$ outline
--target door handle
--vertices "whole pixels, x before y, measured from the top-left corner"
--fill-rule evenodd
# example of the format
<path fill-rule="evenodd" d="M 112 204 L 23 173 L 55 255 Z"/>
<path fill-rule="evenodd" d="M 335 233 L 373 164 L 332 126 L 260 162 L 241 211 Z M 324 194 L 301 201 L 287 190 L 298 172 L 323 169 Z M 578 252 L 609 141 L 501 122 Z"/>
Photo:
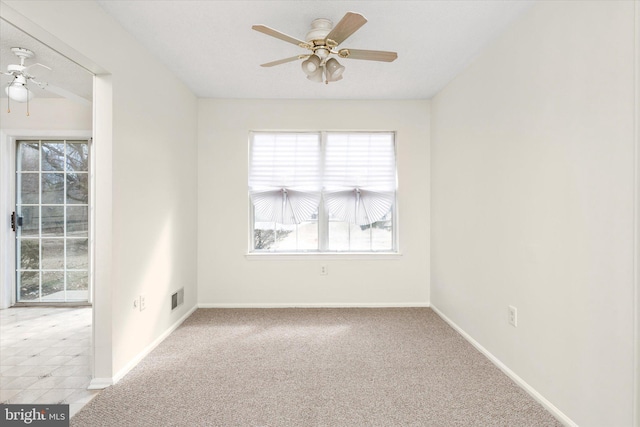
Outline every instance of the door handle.
<path fill-rule="evenodd" d="M 14 232 L 18 231 L 17 230 L 17 227 L 21 227 L 23 224 L 23 217 L 19 216 L 16 215 L 16 211 L 11 214 L 11 227 Z"/>

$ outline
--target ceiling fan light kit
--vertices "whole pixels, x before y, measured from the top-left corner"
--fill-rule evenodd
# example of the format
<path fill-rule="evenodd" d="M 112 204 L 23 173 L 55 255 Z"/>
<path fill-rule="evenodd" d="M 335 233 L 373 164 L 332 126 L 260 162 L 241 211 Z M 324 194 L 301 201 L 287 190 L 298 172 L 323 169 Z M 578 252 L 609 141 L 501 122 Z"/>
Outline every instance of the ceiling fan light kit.
<path fill-rule="evenodd" d="M 328 81 L 337 81 L 342 79 L 342 74 L 344 71 L 345 67 L 340 64 L 335 58 L 331 58 L 326 61 L 326 66 L 325 64 L 326 71 L 325 71 Z"/>
<path fill-rule="evenodd" d="M 331 19 L 319 18 L 312 21 L 310 30 L 306 35 L 305 42 L 264 25 L 255 25 L 251 28 L 265 34 L 296 45 L 307 50 L 311 50 L 312 54 L 303 54 L 292 57 L 261 64 L 262 67 L 270 67 L 298 60 L 303 59 L 301 66 L 308 79 L 315 82 L 335 82 L 341 80 L 345 67 L 338 62 L 334 55 L 344 59 L 348 58 L 355 59 L 391 62 L 397 58 L 397 52 L 350 49 L 343 48 L 336 51 L 337 46 L 344 41 L 368 21 L 359 13 L 347 12 L 334 28 Z"/>
<path fill-rule="evenodd" d="M 324 81 L 323 78 L 323 70 L 322 68 L 318 68 L 316 72 L 307 76 L 307 79 L 311 81 L 321 83 Z"/>
<path fill-rule="evenodd" d="M 302 68 L 305 73 L 310 76 L 316 73 L 321 67 L 321 59 L 318 55 L 314 54 L 308 57 L 309 58 L 302 62 Z"/>
<path fill-rule="evenodd" d="M 27 108 L 26 115 L 29 116 L 29 102 L 35 95 L 27 86 L 28 80 L 33 77 L 26 72 L 27 68 L 25 65 L 25 59 L 29 59 L 34 56 L 33 52 L 27 49 L 18 47 L 14 47 L 10 49 L 20 60 L 20 64 L 11 64 L 7 66 L 7 72 L 3 74 L 13 76 L 13 80 L 6 85 L 5 92 L 7 95 L 7 112 L 10 113 L 10 100 L 22 103 L 27 103 Z"/>
<path fill-rule="evenodd" d="M 34 93 L 28 89 L 25 76 L 16 76 L 13 81 L 6 86 L 5 91 L 8 97 L 14 101 L 23 103 L 30 101 L 34 97 Z"/>

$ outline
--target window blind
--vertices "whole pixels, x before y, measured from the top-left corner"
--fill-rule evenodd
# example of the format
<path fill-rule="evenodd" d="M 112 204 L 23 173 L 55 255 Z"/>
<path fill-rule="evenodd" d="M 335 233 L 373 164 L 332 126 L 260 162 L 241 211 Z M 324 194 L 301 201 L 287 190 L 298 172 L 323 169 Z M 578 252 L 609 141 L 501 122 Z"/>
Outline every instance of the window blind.
<path fill-rule="evenodd" d="M 326 140 L 323 183 L 324 187 L 324 195 L 328 211 L 336 219 L 359 225 L 371 224 L 380 220 L 389 212 L 395 202 L 396 180 L 396 165 L 394 137 L 393 133 L 328 133 Z"/>
<path fill-rule="evenodd" d="M 395 204 L 396 178 L 396 166 L 394 133 L 369 133 L 327 133 L 323 152 L 320 133 L 252 133 L 249 172 L 249 194 L 254 207 L 255 221 L 274 222 L 285 224 L 298 224 L 309 219 L 317 212 L 323 193 L 327 210 L 333 219 L 359 225 L 371 224 L 384 218 Z"/>
<path fill-rule="evenodd" d="M 308 219 L 317 212 L 321 196 L 321 150 L 320 135 L 316 133 L 253 133 L 251 140 L 249 175 L 249 194 L 255 209 L 255 220 L 286 224 L 298 224 Z"/>

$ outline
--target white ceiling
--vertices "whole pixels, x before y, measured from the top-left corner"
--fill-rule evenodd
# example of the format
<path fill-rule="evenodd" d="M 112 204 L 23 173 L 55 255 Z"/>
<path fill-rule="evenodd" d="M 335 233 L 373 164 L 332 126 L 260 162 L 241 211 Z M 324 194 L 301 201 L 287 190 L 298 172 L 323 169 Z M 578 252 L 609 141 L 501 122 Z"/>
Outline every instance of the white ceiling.
<path fill-rule="evenodd" d="M 198 97 L 209 98 L 370 99 L 428 99 L 437 93 L 473 60 L 489 42 L 495 38 L 514 20 L 531 6 L 535 0 L 347 1 L 253 0 L 249 1 L 141 0 L 97 0 L 101 7 L 182 80 Z M 391 63 L 345 59 L 340 61 L 346 68 L 343 80 L 327 85 L 307 80 L 297 61 L 263 69 L 259 64 L 308 52 L 294 45 L 252 30 L 253 24 L 263 24 L 303 40 L 313 19 L 323 17 L 337 23 L 348 10 L 364 14 L 369 22 L 339 46 L 360 49 L 398 51 L 398 59 Z M 10 47 L 25 47 L 37 54 L 30 62 L 40 62 L 51 67 L 52 71 L 37 67 L 32 70 L 38 79 L 71 91 L 90 100 L 92 87 L 91 76 L 82 68 L 0 19 L 0 67 L 3 72 L 8 64 L 19 63 L 10 51 Z M 38 96 L 54 96 L 35 87 Z M 3 87 L 8 81 L 7 76 L 2 77 Z"/>
<path fill-rule="evenodd" d="M 480 51 L 519 15 L 531 6 L 533 0 L 414 1 L 169 1 L 98 0 L 99 4 L 156 56 L 180 77 L 198 97 L 209 98 L 420 99 L 432 97 L 472 61 Z M 252 30 L 253 24 L 262 24 L 303 40 L 314 18 L 329 18 L 336 24 L 347 11 L 362 13 L 369 22 L 339 46 L 352 48 L 397 51 L 398 59 L 391 63 L 347 59 L 339 61 L 346 67 L 343 80 L 327 85 L 307 80 L 300 67 L 300 60 L 264 69 L 260 64 L 309 52 L 294 45 Z"/>

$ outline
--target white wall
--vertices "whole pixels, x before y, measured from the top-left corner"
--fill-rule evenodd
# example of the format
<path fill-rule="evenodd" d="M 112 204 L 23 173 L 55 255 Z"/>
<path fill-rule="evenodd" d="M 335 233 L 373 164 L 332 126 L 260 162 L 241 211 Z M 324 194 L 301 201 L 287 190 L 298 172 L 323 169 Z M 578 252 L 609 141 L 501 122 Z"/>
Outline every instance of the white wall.
<path fill-rule="evenodd" d="M 389 305 L 423 305 L 429 303 L 429 101 L 374 101 L 213 100 L 199 100 L 198 167 L 198 295 L 200 305 L 231 306 L 286 306 Z M 394 259 L 366 259 L 303 257 L 283 260 L 271 257 L 266 260 L 247 259 L 249 227 L 249 204 L 247 193 L 248 136 L 250 130 L 397 130 L 399 231 L 401 256 Z M 320 276 L 320 264 L 327 264 L 328 276 Z"/>
<path fill-rule="evenodd" d="M 5 129 L 61 130 L 92 130 L 92 108 L 64 98 L 35 98 L 30 103 L 30 115 L 26 116 L 26 104 L 11 101 L 11 113 L 7 113 L 7 99 L 4 97 L 0 99 L 0 128 Z"/>
<path fill-rule="evenodd" d="M 553 2 L 540 2 L 435 98 L 432 105 L 432 216 L 431 299 L 434 306 L 579 426 L 629 426 L 633 423 L 634 171 L 634 82 L 634 2 Z M 518 308 L 518 328 L 507 324 L 507 305 Z"/>
<path fill-rule="evenodd" d="M 14 172 L 15 138 L 28 137 L 63 137 L 78 136 L 82 133 L 90 136 L 92 125 L 92 108 L 61 98 L 36 98 L 30 102 L 30 116 L 26 116 L 26 104 L 12 102 L 11 114 L 7 112 L 7 98 L 0 98 L 0 218 L 8 218 L 15 208 L 14 191 L 15 185 Z M 15 235 L 8 221 L 2 221 L 0 225 L 0 310 L 11 306 L 14 293 L 15 279 L 15 258 L 14 253 Z"/>
<path fill-rule="evenodd" d="M 50 35 L 44 42 L 62 43 L 108 72 L 108 76 L 101 76 L 96 86 L 96 171 L 97 179 L 96 202 L 96 295 L 95 299 L 96 355 L 96 375 L 105 380 L 122 375 L 138 357 L 196 304 L 196 160 L 197 102 L 195 96 L 173 75 L 144 49 L 93 1 L 8 1 L 4 3 Z M 170 313 L 170 293 L 185 286 L 185 305 Z M 146 310 L 141 312 L 133 309 L 133 302 L 141 293 L 146 295 Z"/>

